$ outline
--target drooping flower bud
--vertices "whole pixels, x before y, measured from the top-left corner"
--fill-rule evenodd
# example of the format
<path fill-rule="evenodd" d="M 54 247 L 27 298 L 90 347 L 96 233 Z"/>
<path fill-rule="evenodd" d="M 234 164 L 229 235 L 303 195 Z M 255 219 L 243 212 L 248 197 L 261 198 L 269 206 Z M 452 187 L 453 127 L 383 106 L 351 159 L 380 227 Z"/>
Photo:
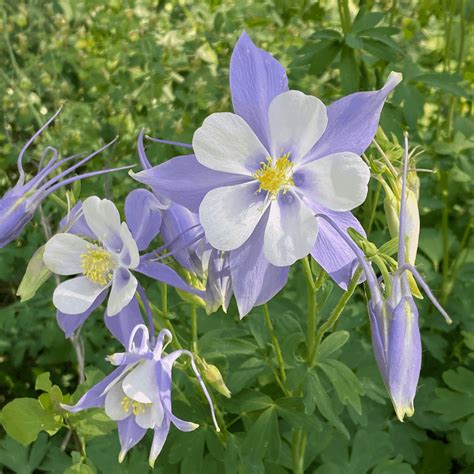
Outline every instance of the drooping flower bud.
<path fill-rule="evenodd" d="M 215 365 L 207 363 L 204 358 L 196 356 L 197 363 L 206 382 L 207 382 L 216 389 L 216 390 L 227 398 L 231 398 L 231 393 L 224 381 L 222 375 L 219 370 Z"/>
<path fill-rule="evenodd" d="M 405 416 L 412 416 L 414 412 L 414 401 L 421 368 L 422 351 L 417 308 L 415 304 L 408 280 L 408 273 L 412 274 L 416 281 L 425 292 L 428 297 L 450 324 L 451 320 L 432 294 L 428 286 L 414 266 L 406 262 L 406 254 L 405 237 L 410 230 L 407 224 L 407 188 L 406 184 L 408 157 L 408 143 L 405 137 L 405 154 L 399 212 L 398 267 L 394 273 L 383 272 L 383 286 L 361 250 L 329 217 L 323 215 L 319 216 L 331 225 L 354 251 L 365 274 L 371 297 L 368 304 L 374 355 L 382 377 L 391 399 L 397 416 L 401 422 Z"/>

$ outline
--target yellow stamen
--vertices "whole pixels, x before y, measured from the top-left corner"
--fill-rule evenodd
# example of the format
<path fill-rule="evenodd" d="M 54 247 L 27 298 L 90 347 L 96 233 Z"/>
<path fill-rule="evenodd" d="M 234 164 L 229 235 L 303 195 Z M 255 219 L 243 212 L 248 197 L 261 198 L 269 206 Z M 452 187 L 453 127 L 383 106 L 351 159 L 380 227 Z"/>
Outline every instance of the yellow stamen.
<path fill-rule="evenodd" d="M 272 197 L 276 197 L 280 190 L 285 194 L 289 186 L 294 186 L 293 177 L 293 164 L 289 159 L 290 153 L 286 153 L 274 161 L 270 157 L 266 157 L 267 163 L 263 162 L 261 167 L 254 175 L 260 184 L 259 191 L 263 190 L 268 192 Z"/>
<path fill-rule="evenodd" d="M 105 285 L 109 283 L 112 277 L 114 265 L 113 257 L 109 252 L 103 249 L 89 248 L 87 252 L 81 256 L 81 267 L 85 276 L 91 281 L 100 285 Z"/>
<path fill-rule="evenodd" d="M 129 412 L 131 410 L 134 415 L 136 416 L 145 412 L 146 410 L 151 404 L 147 403 L 142 403 L 129 398 L 129 397 L 125 396 L 122 400 L 121 404 L 122 408 L 125 412 Z"/>

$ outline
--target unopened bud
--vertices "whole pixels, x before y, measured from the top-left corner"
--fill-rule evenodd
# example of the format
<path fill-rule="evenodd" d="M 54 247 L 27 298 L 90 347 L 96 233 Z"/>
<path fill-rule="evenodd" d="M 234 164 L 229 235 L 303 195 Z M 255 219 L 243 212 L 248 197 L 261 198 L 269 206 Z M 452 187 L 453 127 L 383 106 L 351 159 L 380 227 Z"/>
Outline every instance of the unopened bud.
<path fill-rule="evenodd" d="M 45 283 L 52 273 L 48 270 L 43 261 L 44 245 L 38 249 L 30 260 L 22 280 L 18 288 L 17 293 L 20 298 L 21 302 L 27 301 L 33 297 L 41 286 Z"/>
<path fill-rule="evenodd" d="M 407 262 L 413 265 L 415 264 L 418 246 L 420 230 L 420 221 L 417 196 L 414 190 L 407 188 L 406 193 L 406 201 L 405 214 L 406 218 L 405 229 L 406 230 L 405 237 L 406 258 Z M 386 195 L 384 201 L 384 208 L 387 220 L 390 235 L 394 238 L 398 236 L 400 223 L 399 219 L 400 207 L 400 198 L 386 188 Z M 422 299 L 423 298 L 411 273 L 408 273 L 408 280 L 412 294 L 417 298 Z M 413 184 L 417 185 L 414 180 Z"/>
<path fill-rule="evenodd" d="M 207 382 L 212 386 L 220 393 L 229 399 L 231 397 L 231 393 L 226 385 L 220 372 L 218 368 L 214 365 L 208 363 L 202 358 L 197 358 L 198 364 L 200 366 L 200 370 L 206 382 Z"/>

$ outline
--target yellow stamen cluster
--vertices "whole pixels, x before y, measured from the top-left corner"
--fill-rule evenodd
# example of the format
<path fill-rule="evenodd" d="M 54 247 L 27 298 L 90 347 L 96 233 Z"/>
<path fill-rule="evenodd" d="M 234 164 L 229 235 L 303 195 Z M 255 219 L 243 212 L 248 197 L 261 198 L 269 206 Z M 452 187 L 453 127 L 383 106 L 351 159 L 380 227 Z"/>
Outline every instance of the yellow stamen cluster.
<path fill-rule="evenodd" d="M 268 192 L 273 197 L 275 197 L 281 189 L 285 193 L 288 187 L 294 185 L 293 178 L 293 164 L 289 159 L 290 153 L 283 155 L 274 161 L 269 157 L 266 158 L 267 162 L 262 162 L 262 166 L 254 175 L 260 184 L 259 191 L 263 190 Z"/>
<path fill-rule="evenodd" d="M 122 399 L 121 404 L 122 408 L 125 412 L 129 412 L 131 410 L 134 415 L 139 415 L 145 412 L 147 408 L 150 404 L 146 403 L 142 403 L 129 398 L 129 397 L 126 396 Z"/>
<path fill-rule="evenodd" d="M 81 256 L 81 267 L 84 275 L 91 281 L 100 285 L 105 285 L 109 283 L 112 277 L 114 265 L 113 257 L 109 252 L 103 249 L 89 248 L 87 252 Z"/>

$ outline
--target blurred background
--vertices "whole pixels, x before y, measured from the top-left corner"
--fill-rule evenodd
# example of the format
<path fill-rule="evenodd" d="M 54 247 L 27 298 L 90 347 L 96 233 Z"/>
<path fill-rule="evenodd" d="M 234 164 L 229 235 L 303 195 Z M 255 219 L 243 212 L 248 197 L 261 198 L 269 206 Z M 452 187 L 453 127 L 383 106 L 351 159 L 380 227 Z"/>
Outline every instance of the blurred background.
<path fill-rule="evenodd" d="M 418 159 L 418 167 L 434 171 L 421 174 L 420 208 L 422 229 L 417 264 L 455 322 L 450 327 L 422 300 L 420 312 L 425 353 L 415 417 L 402 425 L 394 420 L 372 360 L 368 323 L 361 293 L 337 328 L 360 333 L 345 346 L 341 357 L 361 379 L 364 389 L 362 417 L 352 412 L 341 414 L 351 433 L 351 440 L 321 431 L 310 444 L 311 473 L 431 473 L 473 472 L 474 462 L 474 255 L 471 247 L 474 126 L 472 109 L 474 4 L 470 1 L 450 0 L 333 1 L 329 0 L 195 1 L 0 0 L 0 196 L 17 181 L 16 158 L 25 141 L 62 105 L 64 110 L 29 150 L 25 167 L 33 174 L 45 146 L 53 145 L 64 155 L 93 151 L 119 134 L 118 143 L 92 161 L 87 169 L 137 164 L 136 139 L 141 128 L 154 137 L 190 143 L 193 132 L 211 112 L 231 110 L 227 73 L 233 45 L 245 29 L 257 45 L 273 53 L 288 69 L 290 87 L 321 98 L 327 104 L 350 92 L 380 88 L 391 70 L 402 72 L 404 77 L 384 108 L 381 125 L 388 138 L 400 140 L 404 129 L 409 130 L 410 146 L 418 145 L 425 151 Z M 53 286 L 51 281 L 30 302 L 20 305 L 15 293 L 29 259 L 64 213 L 51 199 L 43 205 L 43 225 L 39 214 L 18 241 L 0 251 L 0 406 L 17 397 L 36 396 L 34 378 L 46 370 L 63 391 L 73 392 L 78 383 L 74 350 L 57 327 L 50 298 Z M 283 462 L 271 465 L 264 448 L 260 458 L 237 471 L 237 462 L 211 461 L 212 442 L 181 433 L 170 440 L 159 462 L 168 472 L 194 473 L 203 472 L 248 472 L 290 472 Z M 7 437 L 0 427 L 0 465 L 3 472 L 64 472 L 72 461 L 61 449 L 61 439 L 42 434 L 36 443 L 26 448 Z M 98 430 L 90 435 L 88 455 L 98 472 L 142 472 L 147 468 L 145 447 L 137 448 L 122 468 L 114 468 L 117 450 L 116 434 Z M 104 356 L 118 348 L 108 337 L 98 315 L 87 323 L 83 331 L 87 364 L 108 371 Z M 120 202 L 136 184 L 123 172 L 87 181 L 74 187 L 76 197 L 97 194 Z M 301 276 L 292 274 L 288 290 L 275 304 L 277 325 L 287 312 L 298 312 L 299 301 L 306 299 Z M 372 227 L 368 238 L 379 244 L 389 239 L 381 204 L 374 214 L 358 212 L 363 225 Z M 235 307 L 228 316 L 199 314 L 203 331 L 221 324 L 252 334 L 251 315 L 240 326 L 235 320 Z M 173 147 L 148 145 L 149 158 L 155 165 L 181 152 Z M 233 394 L 257 382 L 259 373 L 241 381 L 231 380 Z M 224 378 L 234 371 L 231 359 L 224 361 Z M 372 183 L 368 202 L 380 193 L 377 183 Z M 186 333 L 188 321 L 176 323 Z M 243 424 L 242 433 L 250 432 L 250 424 Z"/>

